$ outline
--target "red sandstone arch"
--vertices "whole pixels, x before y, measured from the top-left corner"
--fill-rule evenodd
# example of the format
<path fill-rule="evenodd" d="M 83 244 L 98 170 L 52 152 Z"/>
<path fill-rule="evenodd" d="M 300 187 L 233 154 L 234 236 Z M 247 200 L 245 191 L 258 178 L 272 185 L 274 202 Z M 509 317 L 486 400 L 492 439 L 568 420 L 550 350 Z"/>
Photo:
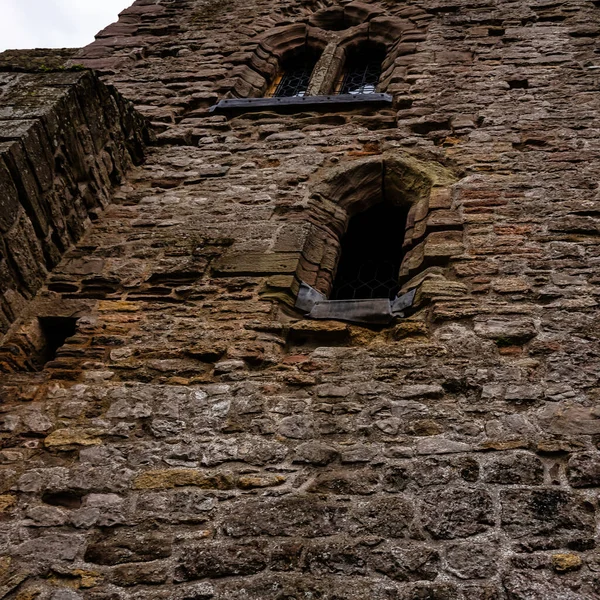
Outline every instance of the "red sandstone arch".
<path fill-rule="evenodd" d="M 445 266 L 451 257 L 462 252 L 463 228 L 459 213 L 452 207 L 450 189 L 455 180 L 452 173 L 437 163 L 423 162 L 405 154 L 394 153 L 347 163 L 333 169 L 313 188 L 310 216 L 311 230 L 302 253 L 297 277 L 327 295 L 331 288 L 340 251 L 340 242 L 351 218 L 385 199 L 409 207 L 404 243 L 405 255 L 399 275 L 401 283 L 406 284 L 418 274 L 429 267 Z"/>

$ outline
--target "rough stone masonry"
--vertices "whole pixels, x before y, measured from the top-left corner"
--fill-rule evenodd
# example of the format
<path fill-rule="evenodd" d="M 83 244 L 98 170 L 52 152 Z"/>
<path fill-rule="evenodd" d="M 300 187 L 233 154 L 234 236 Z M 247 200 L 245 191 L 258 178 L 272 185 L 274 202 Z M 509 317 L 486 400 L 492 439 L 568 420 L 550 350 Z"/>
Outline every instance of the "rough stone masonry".
<path fill-rule="evenodd" d="M 599 504 L 600 470 L 600 187 L 600 2 L 588 0 L 138 0 L 89 46 L 76 52 L 6 53 L 0 57 L 0 495 L 0 597 L 12 600 L 591 600 L 600 598 Z M 386 327 L 307 319 L 294 305 L 300 280 L 328 294 L 349 217 L 382 197 L 392 193 L 410 205 L 400 283 L 418 292 L 411 313 Z M 272 104 L 210 111 L 220 101 L 261 98 L 289 52 L 306 43 L 323 54 L 311 83 L 322 97 L 347 48 L 374 41 L 387 49 L 378 91 L 392 96 L 386 105 L 327 103 L 283 110 Z M 59 339 L 55 323 L 73 325 L 68 339 Z"/>

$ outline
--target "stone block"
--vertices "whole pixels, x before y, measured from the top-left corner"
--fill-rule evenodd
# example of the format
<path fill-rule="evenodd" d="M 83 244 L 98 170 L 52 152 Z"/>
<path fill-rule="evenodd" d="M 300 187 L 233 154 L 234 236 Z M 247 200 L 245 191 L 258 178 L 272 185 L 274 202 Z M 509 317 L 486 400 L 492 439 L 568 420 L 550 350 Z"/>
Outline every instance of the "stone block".
<path fill-rule="evenodd" d="M 535 337 L 537 333 L 534 322 L 530 319 L 516 316 L 506 316 L 504 317 L 484 317 L 476 319 L 474 329 L 476 334 L 487 339 L 492 339 L 499 345 L 520 345 L 526 343 Z"/>
<path fill-rule="evenodd" d="M 124 587 L 128 587 L 140 585 L 156 585 L 165 583 L 170 571 L 169 565 L 156 561 L 157 562 L 126 564 L 117 566 L 112 570 L 107 578 L 110 582 L 118 586 Z"/>
<path fill-rule="evenodd" d="M 449 257 L 459 255 L 464 252 L 463 233 L 458 231 L 449 231 L 445 232 L 433 232 L 428 235 L 425 241 L 424 258 L 443 257 Z"/>
<path fill-rule="evenodd" d="M 432 187 L 429 198 L 429 206 L 430 210 L 443 209 L 448 209 L 452 206 L 452 201 L 450 189 L 446 187 Z"/>
<path fill-rule="evenodd" d="M 227 490 L 235 487 L 235 481 L 231 474 L 225 473 L 220 473 L 212 474 L 192 469 L 170 469 L 168 470 L 158 470 L 145 472 L 137 477 L 134 482 L 135 489 L 171 489 L 176 487 L 189 486 L 197 487 L 203 489 Z"/>
<path fill-rule="evenodd" d="M 543 430 L 550 432 L 554 434 L 575 436 L 586 435 L 596 435 L 600 434 L 600 410 L 595 407 L 587 407 L 567 402 L 556 403 L 550 404 L 538 411 L 537 415 Z"/>
<path fill-rule="evenodd" d="M 495 522 L 493 501 L 489 493 L 483 490 L 464 488 L 451 488 L 428 492 L 423 498 L 424 526 L 435 539 L 452 539 L 469 537 L 487 531 Z"/>
<path fill-rule="evenodd" d="M 555 577 L 551 577 L 545 572 L 528 571 L 512 571 L 503 576 L 503 586 L 509 600 L 528 600 L 534 598 L 554 598 L 562 600 L 581 600 L 586 596 L 582 596 L 580 591 L 575 591 L 569 586 L 569 582 Z"/>
<path fill-rule="evenodd" d="M 221 542 L 207 542 L 198 544 L 187 550 L 181 565 L 181 577 L 185 580 L 247 576 L 256 574 L 265 569 L 268 563 L 268 556 L 265 542 Z"/>
<path fill-rule="evenodd" d="M 99 436 L 105 433 L 102 429 L 60 429 L 56 430 L 46 437 L 43 444 L 48 448 L 67 449 L 73 446 L 92 446 L 102 444 L 102 440 Z"/>
<path fill-rule="evenodd" d="M 213 268 L 214 273 L 217 275 L 237 276 L 242 275 L 265 275 L 295 273 L 298 267 L 300 258 L 300 254 L 295 252 L 282 252 L 270 254 L 258 253 L 235 254 L 225 255 L 217 261 Z"/>
<path fill-rule="evenodd" d="M 564 553 L 560 554 L 554 554 L 552 557 L 552 565 L 555 571 L 559 573 L 562 573 L 579 570 L 583 565 L 583 561 L 578 555 L 570 553 Z"/>
<path fill-rule="evenodd" d="M 313 575 L 320 576 L 331 574 L 335 574 L 343 576 L 360 575 L 366 575 L 368 572 L 367 559 L 366 555 L 368 552 L 367 548 L 359 543 L 350 543 L 346 540 L 334 539 L 317 541 L 306 548 L 302 562 L 302 566 Z"/>
<path fill-rule="evenodd" d="M 379 477 L 377 473 L 369 470 L 359 471 L 345 471 L 339 470 L 322 473 L 317 476 L 315 480 L 308 489 L 309 492 L 325 495 L 368 495 L 373 493 L 377 489 L 379 481 Z"/>
<path fill-rule="evenodd" d="M 600 452 L 587 452 L 585 453 L 579 453 L 575 454 L 569 459 L 567 467 L 567 475 L 569 483 L 572 487 L 577 488 L 600 487 Z"/>
<path fill-rule="evenodd" d="M 101 535 L 87 546 L 85 553 L 85 561 L 100 565 L 118 565 L 128 563 L 142 563 L 170 557 L 172 552 L 173 536 L 167 533 L 157 532 L 147 532 L 133 528 L 122 528 L 115 530 L 108 530 L 106 534 Z"/>
<path fill-rule="evenodd" d="M 301 463 L 306 463 L 324 466 L 334 461 L 339 456 L 339 452 L 333 447 L 325 443 L 314 441 L 311 441 L 298 445 L 295 450 L 294 462 Z"/>
<path fill-rule="evenodd" d="M 495 576 L 499 569 L 499 554 L 497 545 L 493 542 L 488 543 L 462 543 L 449 545 L 446 550 L 446 560 L 451 573 L 461 579 L 490 579 Z"/>
<path fill-rule="evenodd" d="M 505 455 L 494 456 L 486 463 L 483 469 L 483 480 L 488 483 L 508 485 L 514 484 L 523 485 L 542 485 L 544 480 L 544 469 L 543 464 L 539 458 L 532 454 L 526 453 L 517 453 Z"/>
<path fill-rule="evenodd" d="M 353 535 L 371 535 L 382 536 L 386 538 L 402 538 L 408 536 L 414 516 L 414 503 L 407 497 L 399 495 L 388 497 L 354 500 L 348 523 L 339 523 L 345 530 L 347 526 Z"/>
<path fill-rule="evenodd" d="M 7 233 L 17 220 L 21 209 L 18 192 L 8 167 L 2 159 L 0 154 L 0 234 Z"/>
<path fill-rule="evenodd" d="M 349 511 L 348 507 L 332 502 L 325 502 L 312 495 L 300 494 L 276 499 L 256 499 L 237 502 L 227 510 L 227 517 L 223 525 L 223 530 L 226 535 L 235 538 L 260 536 L 279 537 L 310 537 L 332 535 L 343 529 Z"/>
<path fill-rule="evenodd" d="M 462 220 L 460 216 L 456 211 L 448 210 L 436 210 L 429 212 L 427 218 L 427 228 L 444 229 L 454 229 L 462 226 Z"/>
<path fill-rule="evenodd" d="M 595 521 L 595 507 L 583 497 L 568 491 L 554 488 L 530 490 L 522 489 L 501 491 L 501 525 L 506 534 L 515 539 L 530 540 L 536 538 L 543 538 L 549 543 L 557 543 L 564 544 L 566 541 L 594 535 Z"/>
<path fill-rule="evenodd" d="M 420 545 L 408 543 L 404 544 L 390 544 L 383 548 L 375 550 L 368 559 L 370 564 L 377 572 L 382 573 L 391 579 L 399 582 L 432 581 L 439 575 L 441 568 L 441 560 L 437 549 Z"/>

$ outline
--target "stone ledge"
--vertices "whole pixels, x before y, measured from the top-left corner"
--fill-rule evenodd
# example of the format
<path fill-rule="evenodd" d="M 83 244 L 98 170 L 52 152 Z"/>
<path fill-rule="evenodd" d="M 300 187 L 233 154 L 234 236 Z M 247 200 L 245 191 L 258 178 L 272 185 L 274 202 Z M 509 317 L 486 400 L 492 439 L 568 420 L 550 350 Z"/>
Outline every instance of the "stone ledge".
<path fill-rule="evenodd" d="M 254 98 L 238 99 L 226 99 L 211 107 L 210 111 L 219 114 L 229 114 L 233 115 L 248 112 L 267 110 L 279 112 L 297 112 L 301 110 L 317 111 L 324 110 L 333 110 L 337 111 L 363 107 L 379 108 L 384 107 L 391 107 L 393 103 L 393 96 L 383 93 L 374 94 L 345 94 L 321 96 L 287 97 Z"/>
<path fill-rule="evenodd" d="M 50 49 L 44 48 L 42 49 L 14 50 L 6 50 L 0 54 L 0 72 L 39 72 L 44 73 L 53 71 L 78 70 L 82 70 L 82 66 L 70 65 L 70 61 L 75 57 L 80 50 L 77 48 L 72 48 Z"/>

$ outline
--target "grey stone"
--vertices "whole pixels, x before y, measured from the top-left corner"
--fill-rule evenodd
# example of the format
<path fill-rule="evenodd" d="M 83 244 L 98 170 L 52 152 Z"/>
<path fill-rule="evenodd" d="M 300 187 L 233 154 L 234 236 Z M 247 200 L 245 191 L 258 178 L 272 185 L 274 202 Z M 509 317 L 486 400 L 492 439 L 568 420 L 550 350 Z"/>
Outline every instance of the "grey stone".
<path fill-rule="evenodd" d="M 423 498 L 423 511 L 425 527 L 435 539 L 452 539 L 469 537 L 487 531 L 494 523 L 494 509 L 492 499 L 488 492 L 479 489 L 459 488 L 452 488 L 426 492 Z"/>
<path fill-rule="evenodd" d="M 518 539 L 526 539 L 542 537 L 551 540 L 574 540 L 579 538 L 593 535 L 595 519 L 595 507 L 582 496 L 562 489 L 551 488 L 543 489 L 532 490 L 522 489 L 508 490 L 501 493 L 501 522 L 503 530 L 512 537 Z"/>
<path fill-rule="evenodd" d="M 439 575 L 441 564 L 439 553 L 436 549 L 414 545 L 392 545 L 385 549 L 374 551 L 371 561 L 374 569 L 396 581 L 404 582 L 409 581 L 421 581 L 425 580 L 432 581 Z"/>
<path fill-rule="evenodd" d="M 543 464 L 539 458 L 532 454 L 524 453 L 516 453 L 493 457 L 485 464 L 483 478 L 487 483 L 502 484 L 542 485 L 544 481 L 544 469 Z"/>
<path fill-rule="evenodd" d="M 577 488 L 596 487 L 600 486 L 600 453 L 596 452 L 591 452 L 587 453 L 582 453 L 574 454 L 569 460 L 567 467 L 567 476 L 571 486 Z"/>
<path fill-rule="evenodd" d="M 318 465 L 326 465 L 334 461 L 339 455 L 338 451 L 333 447 L 326 444 L 314 441 L 310 441 L 299 445 L 295 450 L 294 462 L 303 463 L 308 463 Z"/>
<path fill-rule="evenodd" d="M 453 544 L 447 547 L 446 552 L 446 559 L 450 572 L 461 579 L 492 579 L 499 569 L 499 554 L 497 544 L 487 542 L 483 543 L 470 543 Z"/>

